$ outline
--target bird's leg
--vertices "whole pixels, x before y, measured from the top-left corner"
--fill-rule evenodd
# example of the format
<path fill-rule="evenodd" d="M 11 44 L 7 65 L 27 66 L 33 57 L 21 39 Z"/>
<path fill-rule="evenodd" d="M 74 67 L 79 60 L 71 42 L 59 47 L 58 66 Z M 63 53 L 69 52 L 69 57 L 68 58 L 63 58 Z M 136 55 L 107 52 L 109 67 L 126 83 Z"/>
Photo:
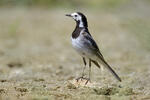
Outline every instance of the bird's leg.
<path fill-rule="evenodd" d="M 89 59 L 89 80 L 91 76 L 91 59 Z"/>
<path fill-rule="evenodd" d="M 84 66 L 82 72 L 82 76 L 76 79 L 78 83 L 78 80 L 81 79 L 81 80 L 84 79 L 84 74 L 85 76 L 84 72 L 86 67 L 86 63 L 87 65 L 85 58 L 83 57 Z"/>
<path fill-rule="evenodd" d="M 87 79 L 86 83 L 84 84 L 86 84 L 90 81 L 91 73 L 91 64 L 92 60 L 90 58 L 89 61 L 89 77 Z"/>
<path fill-rule="evenodd" d="M 85 58 L 83 57 L 84 66 L 82 72 L 82 77 L 84 77 L 84 73 L 86 66 L 87 63 L 86 62 Z"/>

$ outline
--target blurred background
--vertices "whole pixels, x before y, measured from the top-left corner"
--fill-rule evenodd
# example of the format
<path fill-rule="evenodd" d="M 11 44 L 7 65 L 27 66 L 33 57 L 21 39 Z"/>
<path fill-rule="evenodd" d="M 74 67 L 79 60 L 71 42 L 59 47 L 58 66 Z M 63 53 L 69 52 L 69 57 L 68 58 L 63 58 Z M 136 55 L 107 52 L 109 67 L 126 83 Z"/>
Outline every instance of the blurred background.
<path fill-rule="evenodd" d="M 4 100 L 25 98 L 26 99 L 72 99 L 76 100 L 78 99 L 85 100 L 88 95 L 90 100 L 92 98 L 106 100 L 114 99 L 115 100 L 124 100 L 135 99 L 139 100 L 150 99 L 150 66 L 150 18 L 150 0 L 0 0 L 0 87 L 0 99 Z M 82 58 L 72 49 L 70 37 L 75 27 L 75 23 L 72 19 L 65 16 L 66 14 L 78 11 L 84 13 L 87 17 L 89 25 L 89 30 L 93 37 L 96 41 L 102 53 L 106 59 L 123 80 L 121 85 L 127 87 L 132 91 L 121 90 L 120 95 L 111 95 L 114 93 L 107 95 L 93 92 L 93 88 L 87 88 L 81 89 L 68 86 L 68 80 L 72 80 L 80 76 L 83 65 Z M 107 70 L 102 74 L 93 64 L 92 67 L 92 81 L 98 83 L 100 88 L 105 85 L 109 85 L 116 88 L 118 84 Z M 88 74 L 88 67 L 87 72 Z"/>

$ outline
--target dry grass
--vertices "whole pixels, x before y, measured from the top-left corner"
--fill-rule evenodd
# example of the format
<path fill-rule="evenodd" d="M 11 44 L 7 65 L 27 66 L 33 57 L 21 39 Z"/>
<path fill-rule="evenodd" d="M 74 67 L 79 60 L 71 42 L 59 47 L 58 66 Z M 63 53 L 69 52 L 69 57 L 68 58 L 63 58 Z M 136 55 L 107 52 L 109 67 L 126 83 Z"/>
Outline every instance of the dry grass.
<path fill-rule="evenodd" d="M 144 28 L 136 25 L 141 23 L 137 22 L 136 24 L 130 24 L 131 20 L 136 19 L 138 14 L 133 9 L 134 15 L 126 12 L 122 13 L 118 11 L 114 13 L 109 12 L 89 11 L 85 11 L 89 21 L 89 29 L 91 33 L 99 45 L 102 52 L 107 60 L 113 67 L 120 76 L 124 82 L 119 83 L 106 71 L 102 74 L 93 64 L 92 71 L 92 81 L 97 84 L 94 88 L 86 87 L 75 87 L 67 81 L 73 79 L 79 76 L 83 65 L 81 59 L 71 47 L 70 38 L 71 33 L 75 26 L 74 22 L 70 19 L 64 16 L 64 14 L 73 11 L 53 10 L 31 9 L 8 9 L 4 8 L 0 10 L 1 15 L 0 18 L 0 98 L 4 100 L 9 99 L 34 99 L 34 100 L 38 99 L 42 100 L 53 99 L 73 99 L 75 100 L 80 99 L 85 100 L 98 99 L 108 100 L 112 99 L 117 100 L 140 99 L 138 100 L 149 98 L 150 92 L 150 71 L 149 62 L 150 58 L 148 48 L 148 42 L 141 42 L 142 37 L 139 34 L 137 37 L 138 32 L 135 34 L 136 27 L 140 30 Z M 150 25 L 150 23 L 146 20 L 149 20 L 149 15 L 137 17 L 140 19 L 147 21 L 147 25 Z M 145 29 L 144 32 L 148 32 Z"/>

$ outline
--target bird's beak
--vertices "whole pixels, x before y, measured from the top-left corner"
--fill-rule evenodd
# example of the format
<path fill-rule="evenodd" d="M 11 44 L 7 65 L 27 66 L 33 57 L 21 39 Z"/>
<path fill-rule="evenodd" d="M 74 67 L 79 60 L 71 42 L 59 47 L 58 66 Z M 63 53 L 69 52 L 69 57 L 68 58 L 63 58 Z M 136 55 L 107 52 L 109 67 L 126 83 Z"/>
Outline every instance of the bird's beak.
<path fill-rule="evenodd" d="M 72 17 L 71 14 L 66 14 L 66 16 L 71 17 Z"/>

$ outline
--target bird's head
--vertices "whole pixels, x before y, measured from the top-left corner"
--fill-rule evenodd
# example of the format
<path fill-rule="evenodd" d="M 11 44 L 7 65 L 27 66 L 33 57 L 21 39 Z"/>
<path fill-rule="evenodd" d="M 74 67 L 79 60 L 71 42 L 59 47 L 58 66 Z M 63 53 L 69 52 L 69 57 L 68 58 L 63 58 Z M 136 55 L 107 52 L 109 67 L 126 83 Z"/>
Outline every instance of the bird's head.
<path fill-rule="evenodd" d="M 87 20 L 87 19 L 84 14 L 83 14 L 80 12 L 74 12 L 76 13 L 66 14 L 66 16 L 71 17 L 77 22 L 78 27 L 88 27 Z"/>

